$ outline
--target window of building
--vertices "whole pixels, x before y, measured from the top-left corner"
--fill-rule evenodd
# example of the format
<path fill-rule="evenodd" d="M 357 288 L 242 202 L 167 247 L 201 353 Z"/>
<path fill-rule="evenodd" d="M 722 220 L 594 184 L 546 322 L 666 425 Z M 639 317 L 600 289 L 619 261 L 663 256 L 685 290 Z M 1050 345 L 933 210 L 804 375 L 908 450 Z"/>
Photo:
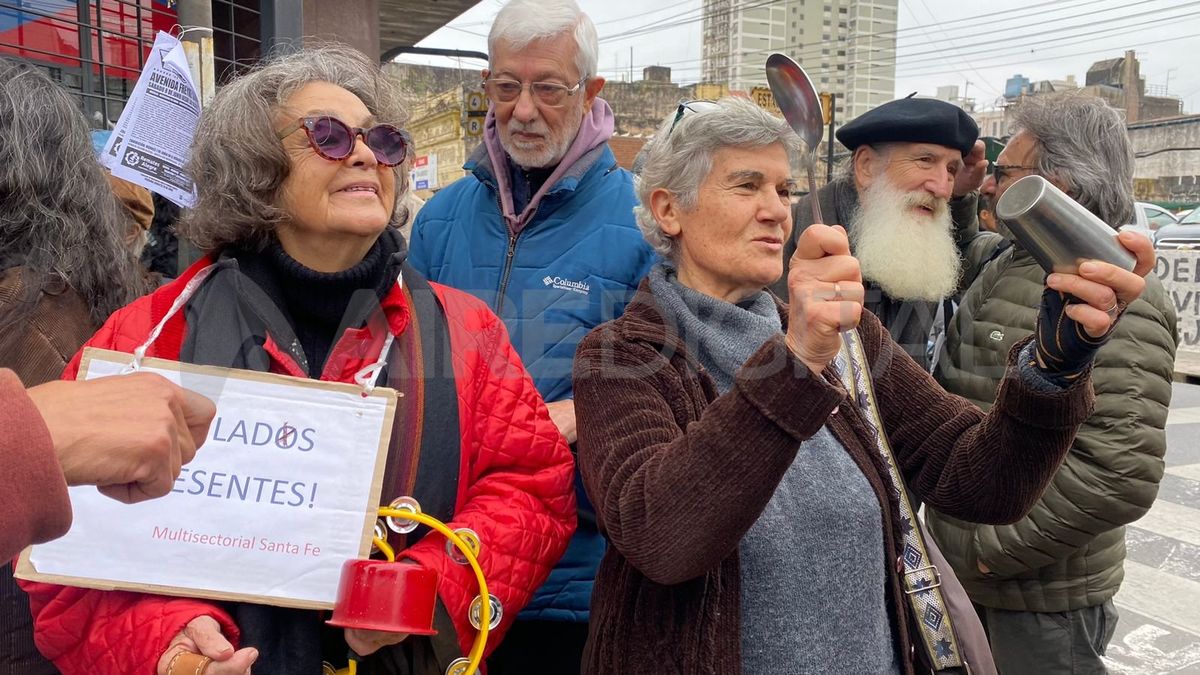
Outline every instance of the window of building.
<path fill-rule="evenodd" d="M 0 0 L 0 54 L 22 58 L 44 69 L 54 79 L 77 96 L 87 119 L 94 128 L 110 128 L 119 118 L 138 78 L 157 31 L 170 32 L 178 22 L 175 10 L 164 0 L 62 0 L 35 2 L 27 0 Z M 261 54 L 260 0 L 212 0 L 215 65 L 219 84 L 235 73 L 250 66 Z"/>

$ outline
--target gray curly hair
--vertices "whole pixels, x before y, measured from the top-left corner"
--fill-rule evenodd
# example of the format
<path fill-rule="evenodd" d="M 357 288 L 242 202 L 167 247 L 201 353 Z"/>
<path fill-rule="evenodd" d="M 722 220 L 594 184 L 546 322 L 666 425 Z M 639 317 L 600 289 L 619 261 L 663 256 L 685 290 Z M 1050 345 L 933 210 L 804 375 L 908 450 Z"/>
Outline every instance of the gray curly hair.
<path fill-rule="evenodd" d="M 1134 155 L 1122 115 L 1100 98 L 1075 92 L 1063 94 L 1027 97 L 1014 107 L 1013 132 L 1027 131 L 1036 144 L 1038 173 L 1049 179 L 1057 179 L 1065 185 L 1068 194 L 1112 227 L 1117 228 L 1132 221 L 1134 213 L 1133 186 Z"/>
<path fill-rule="evenodd" d="M 664 120 L 650 143 L 636 185 L 636 191 L 639 203 L 634 209 L 639 228 L 654 250 L 668 260 L 675 260 L 678 253 L 676 241 L 664 233 L 649 208 L 650 194 L 658 189 L 666 189 L 678 198 L 682 208 L 688 210 L 696 208 L 699 188 L 712 169 L 713 157 L 720 150 L 727 147 L 760 148 L 779 143 L 783 145 L 792 164 L 798 159 L 799 139 L 784 120 L 772 115 L 745 98 L 727 97 L 715 102 L 716 109 L 691 112 L 685 109 L 680 117 L 677 109 Z"/>
<path fill-rule="evenodd" d="M 259 251 L 272 239 L 275 228 L 288 216 L 277 205 L 283 183 L 290 173 L 291 161 L 276 135 L 278 116 L 292 95 L 308 83 L 320 81 L 340 86 L 358 97 L 378 122 L 402 126 L 407 119 L 397 83 L 385 76 L 378 64 L 361 52 L 345 46 L 329 45 L 299 51 L 273 58 L 225 85 L 201 116 L 187 169 L 197 186 L 198 199 L 194 208 L 178 224 L 178 232 L 204 252 L 213 252 L 232 245 Z M 405 222 L 408 213 L 401 203 L 408 189 L 408 173 L 412 152 L 408 160 L 393 169 L 396 177 L 396 201 L 389 227 L 397 227 Z"/>
<path fill-rule="evenodd" d="M 489 51 L 494 54 L 500 41 L 508 42 L 514 49 L 521 49 L 534 41 L 550 39 L 570 32 L 576 44 L 575 64 L 581 77 L 591 78 L 598 73 L 598 38 L 593 22 L 578 6 L 574 0 L 511 0 L 498 11 L 489 33 L 488 40 Z"/>
<path fill-rule="evenodd" d="M 33 308 L 42 291 L 65 284 L 74 289 L 90 308 L 90 318 L 98 327 L 115 311 L 148 290 L 131 249 L 124 242 L 130 225 L 102 166 L 97 161 L 84 116 L 73 98 L 36 68 L 17 59 L 0 58 L 0 271 L 20 266 L 25 295 L 20 304 L 0 319 L 5 327 L 22 320 Z"/>

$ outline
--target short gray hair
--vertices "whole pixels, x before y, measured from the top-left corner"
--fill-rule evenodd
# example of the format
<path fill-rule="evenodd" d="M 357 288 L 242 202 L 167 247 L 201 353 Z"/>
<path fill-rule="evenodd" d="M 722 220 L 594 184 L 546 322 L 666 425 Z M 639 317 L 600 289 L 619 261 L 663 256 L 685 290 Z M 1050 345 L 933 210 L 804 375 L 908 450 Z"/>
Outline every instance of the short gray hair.
<path fill-rule="evenodd" d="M 43 290 L 69 286 L 81 296 L 97 328 L 110 314 L 148 290 L 132 250 L 124 242 L 130 225 L 104 170 L 96 158 L 85 119 L 75 99 L 34 66 L 13 58 L 0 57 L 0 215 L 0 271 L 20 266 L 25 295 L 13 310 L 0 318 L 5 329 L 27 317 Z"/>
<path fill-rule="evenodd" d="M 361 52 L 345 46 L 330 45 L 302 50 L 274 58 L 225 85 L 202 114 L 187 170 L 197 186 L 198 202 L 178 225 L 178 232 L 207 253 L 235 245 L 257 251 L 267 244 L 286 215 L 278 206 L 281 188 L 291 169 L 291 160 L 277 137 L 278 116 L 294 93 L 311 82 L 327 82 L 345 89 L 359 98 L 378 122 L 402 126 L 406 118 L 397 83 L 385 76 L 377 63 Z M 396 201 L 389 227 L 396 227 L 406 220 L 406 211 L 401 202 L 408 188 L 408 168 L 413 154 L 410 149 L 408 161 L 392 169 L 396 176 Z"/>
<path fill-rule="evenodd" d="M 508 42 L 516 50 L 536 41 L 555 38 L 570 31 L 576 44 L 575 64 L 582 78 L 590 78 L 598 73 L 598 40 L 595 26 L 587 14 L 582 11 L 574 0 L 512 0 L 497 13 L 488 36 L 489 53 L 495 54 L 497 41 Z"/>
<path fill-rule="evenodd" d="M 1027 97 L 1014 107 L 1013 132 L 1025 131 L 1036 143 L 1038 172 L 1048 179 L 1056 179 L 1064 185 L 1068 194 L 1108 224 L 1115 228 L 1131 222 L 1134 214 L 1133 195 L 1133 174 L 1134 158 L 1124 121 L 1119 113 L 1098 97 L 1071 92 L 1063 94 Z"/>
<path fill-rule="evenodd" d="M 756 149 L 779 143 L 783 145 L 790 163 L 794 163 L 799 155 L 799 139 L 784 120 L 772 115 L 744 97 L 728 97 L 716 102 L 720 109 L 685 113 L 676 121 L 678 110 L 672 112 L 662 123 L 651 142 L 635 188 L 639 203 L 634 209 L 639 228 L 654 250 L 666 259 L 675 260 L 677 253 L 677 242 L 662 231 L 649 206 L 650 194 L 658 189 L 666 189 L 677 197 L 682 208 L 690 210 L 696 207 L 699 188 L 712 169 L 713 156 L 722 149 L 732 147 Z"/>

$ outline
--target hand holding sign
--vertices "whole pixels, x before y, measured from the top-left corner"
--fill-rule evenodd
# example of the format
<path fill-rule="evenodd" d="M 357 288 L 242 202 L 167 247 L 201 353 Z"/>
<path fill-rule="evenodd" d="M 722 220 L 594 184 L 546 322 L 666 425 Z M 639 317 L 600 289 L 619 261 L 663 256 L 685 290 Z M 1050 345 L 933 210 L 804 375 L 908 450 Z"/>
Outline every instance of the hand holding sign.
<path fill-rule="evenodd" d="M 189 622 L 174 638 L 157 664 L 156 675 L 178 675 L 201 672 L 205 675 L 249 675 L 251 665 L 257 660 L 259 653 L 253 648 L 235 649 L 222 633 L 218 622 L 210 616 L 200 616 Z"/>
<path fill-rule="evenodd" d="M 185 390 L 154 374 L 140 373 L 131 375 L 83 382 L 51 382 L 32 388 L 28 392 L 48 428 L 67 482 L 71 485 L 97 485 L 102 493 L 123 503 L 133 503 L 169 494 L 184 464 L 189 463 L 206 437 L 215 412 L 213 403 L 201 395 Z"/>

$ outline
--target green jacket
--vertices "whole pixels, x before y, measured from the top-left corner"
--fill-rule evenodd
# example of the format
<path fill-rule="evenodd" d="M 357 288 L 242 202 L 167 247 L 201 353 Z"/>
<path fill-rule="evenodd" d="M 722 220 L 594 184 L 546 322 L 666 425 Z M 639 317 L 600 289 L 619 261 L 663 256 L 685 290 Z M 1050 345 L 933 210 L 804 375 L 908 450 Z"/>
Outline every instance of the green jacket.
<path fill-rule="evenodd" d="M 1046 491 L 1026 518 L 1007 526 L 976 525 L 928 511 L 926 524 L 973 600 L 986 607 L 1020 611 L 1061 612 L 1097 605 L 1111 598 L 1121 585 L 1125 553 L 1125 525 L 1142 517 L 1153 504 L 1164 469 L 1165 427 L 1169 407 L 1177 337 L 1175 312 L 1158 278 L 1150 274 L 1144 294 L 1127 308 L 1110 341 L 1097 354 L 1092 375 L 1096 399 L 1095 413 L 1079 428 L 1075 443 Z M 986 410 L 992 405 L 1010 346 L 1033 332 L 1045 274 L 1027 252 L 1015 245 L 988 264 L 963 297 L 939 357 L 935 376 L 948 391 L 964 396 Z M 985 575 L 977 568 L 980 561 L 991 571 Z"/>

